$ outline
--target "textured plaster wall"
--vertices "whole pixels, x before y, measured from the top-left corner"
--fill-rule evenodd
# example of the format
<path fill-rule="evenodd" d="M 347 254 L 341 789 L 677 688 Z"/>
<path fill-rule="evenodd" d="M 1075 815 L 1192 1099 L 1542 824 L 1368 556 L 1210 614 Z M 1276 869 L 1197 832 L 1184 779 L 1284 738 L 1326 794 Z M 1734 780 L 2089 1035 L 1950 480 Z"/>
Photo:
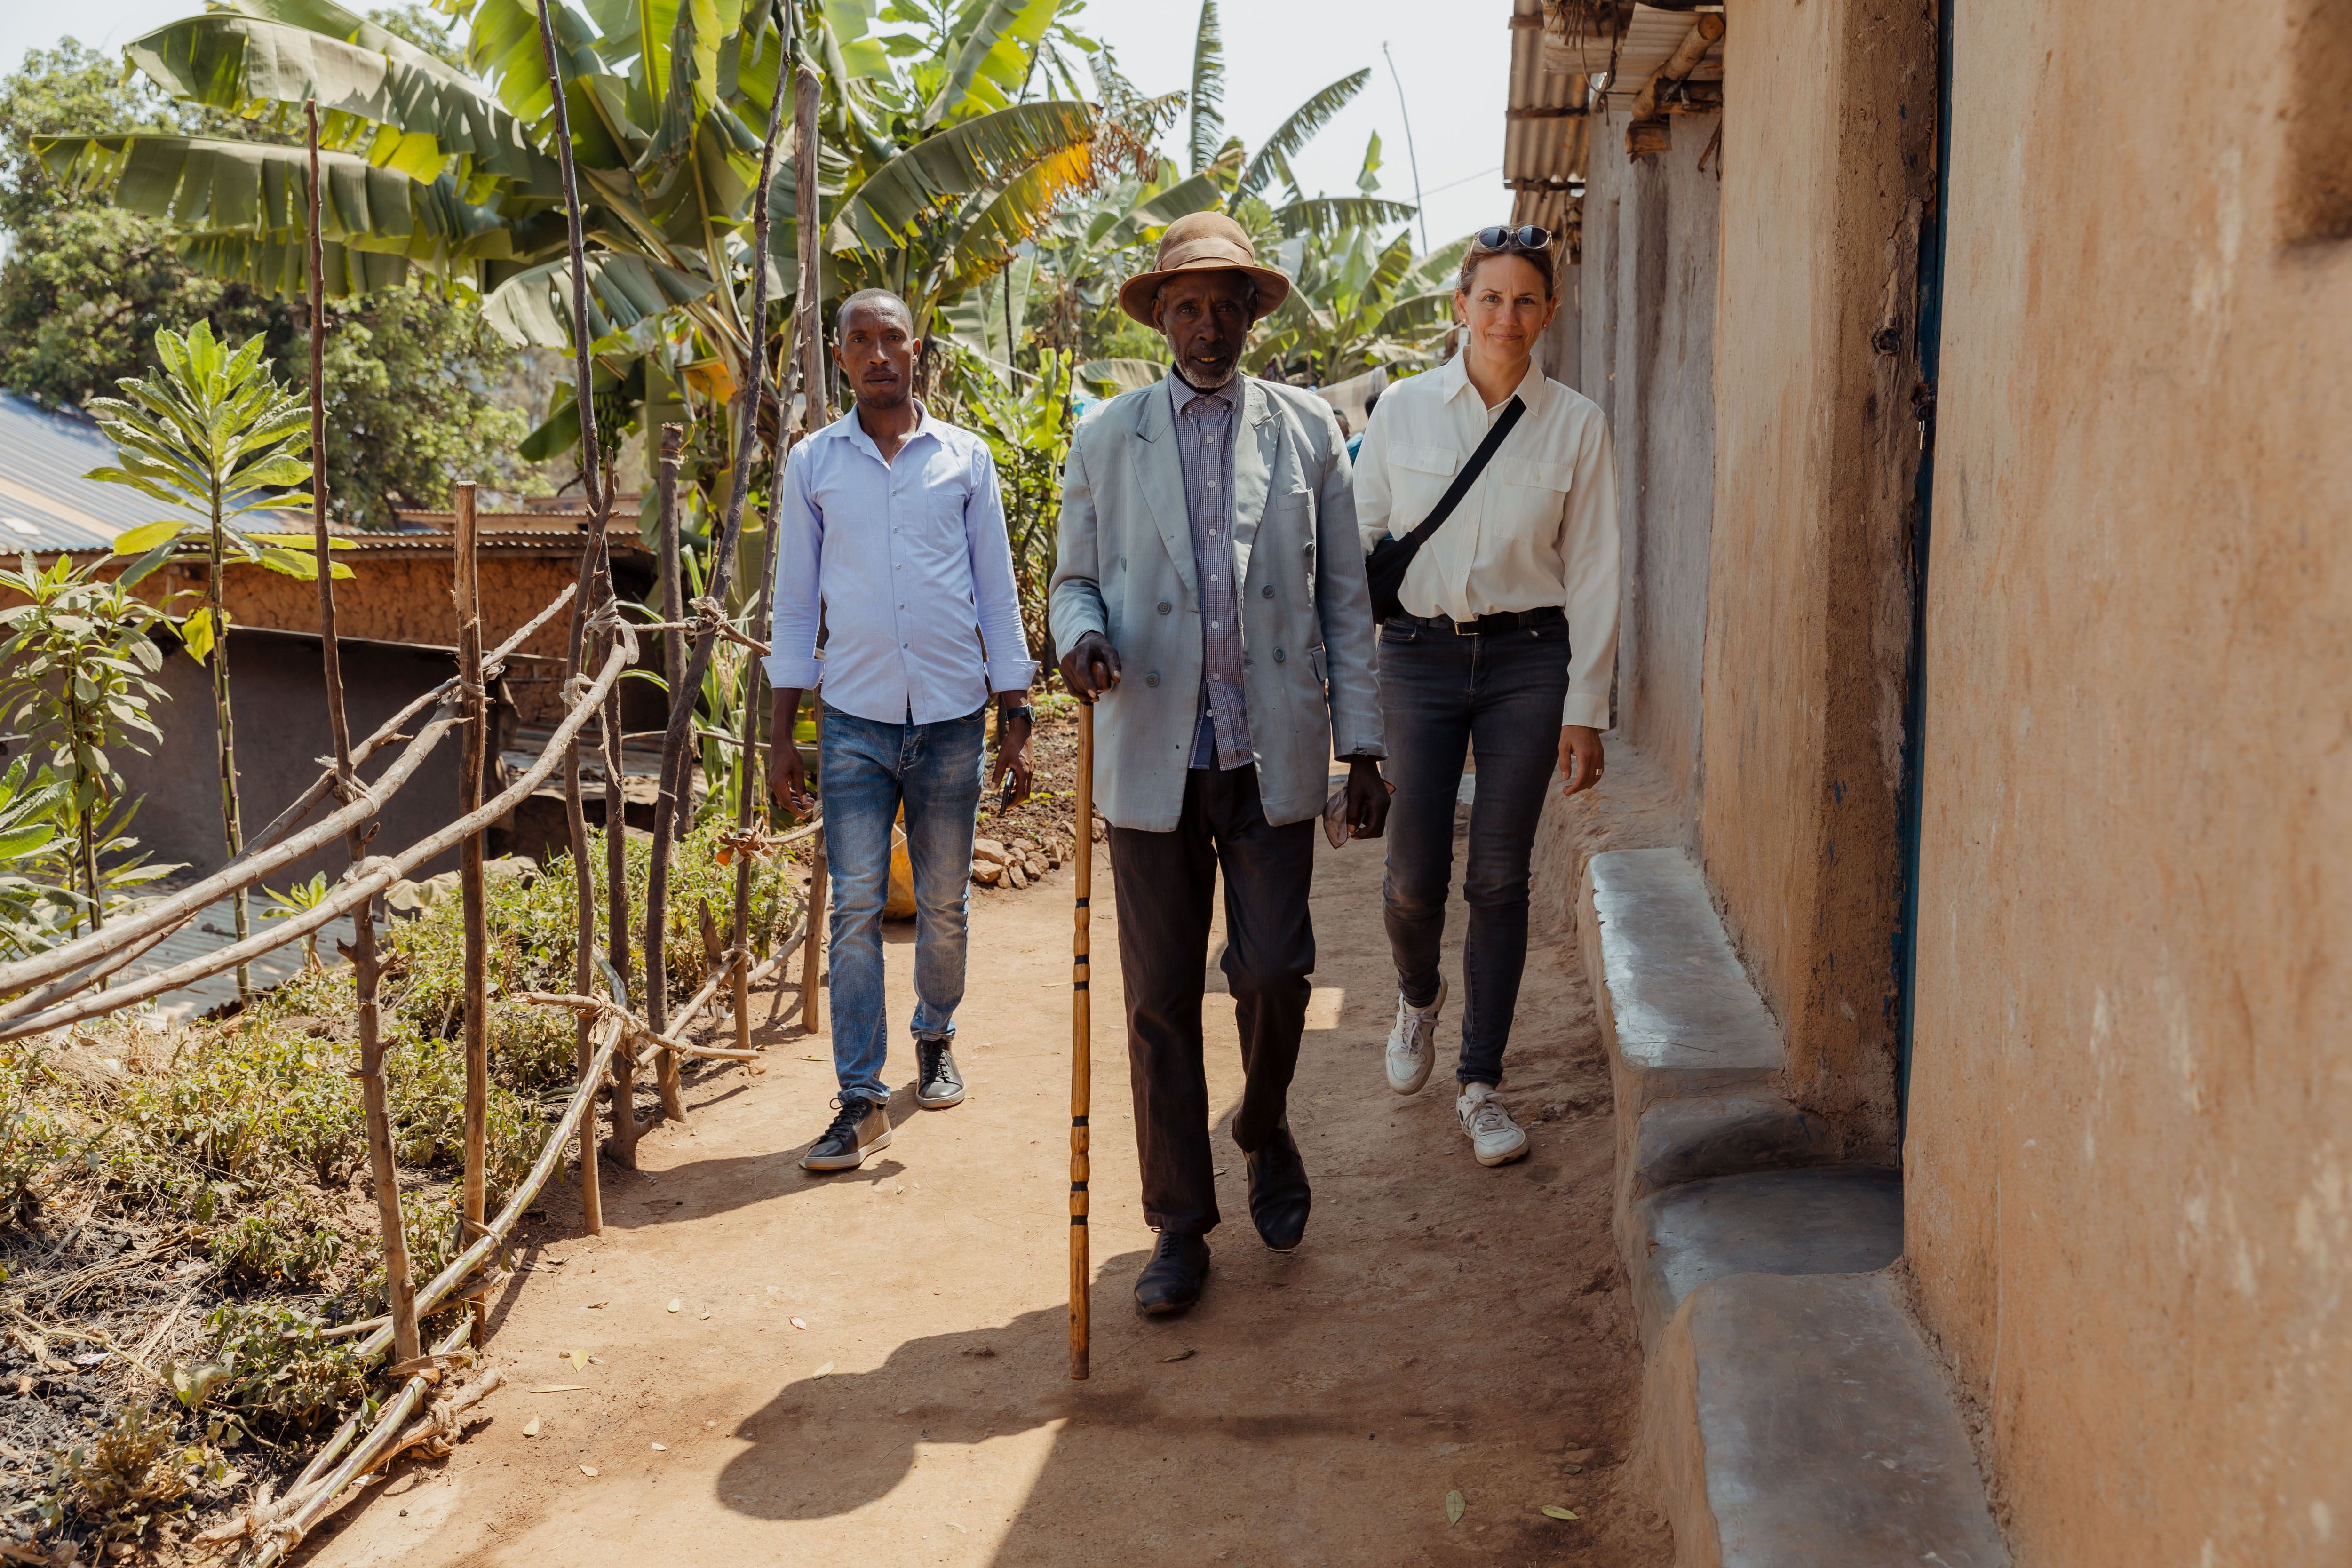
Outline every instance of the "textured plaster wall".
<path fill-rule="evenodd" d="M 1921 958 L 1906 1163 L 1907 1250 L 1923 1315 L 1988 1413 L 1998 1501 L 2023 1568 L 2337 1568 L 2352 1560 L 2352 240 L 2320 238 L 2352 152 L 2352 10 L 2336 0 L 2258 0 L 2221 14 L 2184 0 L 1971 0 L 1957 9 L 1950 245 L 1928 596 Z"/>
<path fill-rule="evenodd" d="M 1715 116 L 1676 118 L 1669 152 L 1638 161 L 1626 157 L 1622 115 L 1596 129 L 1588 176 L 1583 354 L 1611 422 L 1619 474 L 1623 602 L 1617 677 L 1617 722 L 1623 736 L 1654 761 L 1672 785 L 1688 838 L 1695 824 L 1702 782 L 1701 679 L 1707 611 L 1710 531 L 1714 507 L 1714 327 L 1719 251 L 1721 192 L 1712 141 L 1722 121 Z"/>
<path fill-rule="evenodd" d="M 1897 1014 L 1894 950 L 1901 904 L 1896 826 L 1910 598 L 1909 539 L 1918 438 L 1909 402 L 1918 223 L 1933 182 L 1934 10 L 1925 0 L 1732 0 L 1723 160 L 1721 269 L 1714 332 L 1716 459 L 1702 698 L 1705 778 L 1698 826 L 1702 855 L 1732 936 L 1789 1040 L 1790 1092 L 1832 1121 L 1864 1158 L 1894 1158 Z M 1619 329 L 1621 364 L 1637 346 Z"/>

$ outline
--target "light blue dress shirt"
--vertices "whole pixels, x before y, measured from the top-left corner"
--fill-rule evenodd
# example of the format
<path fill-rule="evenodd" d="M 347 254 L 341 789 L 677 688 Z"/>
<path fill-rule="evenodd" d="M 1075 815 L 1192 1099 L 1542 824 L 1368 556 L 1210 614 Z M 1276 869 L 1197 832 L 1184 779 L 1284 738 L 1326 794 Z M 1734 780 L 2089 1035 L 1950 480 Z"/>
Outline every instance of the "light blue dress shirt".
<path fill-rule="evenodd" d="M 919 407 L 918 426 L 892 462 L 886 462 L 853 411 L 793 447 L 780 488 L 770 680 L 776 689 L 817 689 L 835 709 L 877 722 L 930 723 L 966 716 L 982 708 L 991 691 L 1025 691 L 1037 668 L 1025 645 L 993 457 L 981 437 L 932 417 Z M 827 640 L 821 654 L 816 647 L 821 618 Z"/>

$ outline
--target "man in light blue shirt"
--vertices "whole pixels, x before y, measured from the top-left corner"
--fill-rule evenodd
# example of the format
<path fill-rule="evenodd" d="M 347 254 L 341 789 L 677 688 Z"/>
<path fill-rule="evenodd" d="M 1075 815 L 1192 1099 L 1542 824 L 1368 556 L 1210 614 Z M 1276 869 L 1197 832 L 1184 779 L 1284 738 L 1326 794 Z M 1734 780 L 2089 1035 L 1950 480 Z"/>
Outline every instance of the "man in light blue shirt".
<path fill-rule="evenodd" d="M 857 407 L 793 448 L 778 490 L 772 654 L 766 664 L 774 695 L 770 778 L 778 801 L 804 816 L 813 806 L 792 728 L 803 689 L 820 689 L 820 768 L 832 900 L 830 984 L 838 1115 L 801 1162 L 809 1170 L 851 1170 L 890 1141 L 881 931 L 895 819 L 903 806 L 917 907 L 916 988 L 917 1104 L 943 1110 L 964 1098 L 950 1044 L 965 984 L 969 877 L 982 783 L 985 701 L 992 690 L 1001 704 L 996 781 L 1013 778 L 1008 802 L 1026 797 L 1031 781 L 1029 683 L 1036 668 L 1024 643 L 993 457 L 982 437 L 935 419 L 910 395 L 917 342 L 908 308 L 894 294 L 874 289 L 851 295 L 837 312 L 835 358 Z"/>

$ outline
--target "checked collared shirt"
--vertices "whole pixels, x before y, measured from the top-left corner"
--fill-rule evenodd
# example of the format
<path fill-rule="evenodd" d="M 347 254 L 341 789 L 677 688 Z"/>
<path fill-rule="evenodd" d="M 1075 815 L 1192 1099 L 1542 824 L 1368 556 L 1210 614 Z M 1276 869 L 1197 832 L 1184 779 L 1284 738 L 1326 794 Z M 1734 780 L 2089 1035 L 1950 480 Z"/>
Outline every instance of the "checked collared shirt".
<path fill-rule="evenodd" d="M 1244 383 L 1239 375 L 1211 393 L 1195 390 L 1171 367 L 1165 380 L 1175 415 L 1175 434 L 1202 606 L 1203 671 L 1200 714 L 1189 766 L 1229 771 L 1255 762 L 1243 682 L 1243 647 L 1232 536 L 1231 484 L 1234 415 Z"/>

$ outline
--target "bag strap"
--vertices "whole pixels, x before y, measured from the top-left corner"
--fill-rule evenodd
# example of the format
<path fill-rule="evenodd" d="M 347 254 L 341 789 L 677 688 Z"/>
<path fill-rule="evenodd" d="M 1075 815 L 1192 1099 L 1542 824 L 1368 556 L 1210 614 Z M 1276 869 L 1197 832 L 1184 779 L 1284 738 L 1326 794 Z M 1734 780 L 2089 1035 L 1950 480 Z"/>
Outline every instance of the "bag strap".
<path fill-rule="evenodd" d="M 1524 403 L 1516 394 L 1430 514 L 1412 530 L 1406 542 L 1417 552 L 1455 510 L 1526 410 Z"/>

